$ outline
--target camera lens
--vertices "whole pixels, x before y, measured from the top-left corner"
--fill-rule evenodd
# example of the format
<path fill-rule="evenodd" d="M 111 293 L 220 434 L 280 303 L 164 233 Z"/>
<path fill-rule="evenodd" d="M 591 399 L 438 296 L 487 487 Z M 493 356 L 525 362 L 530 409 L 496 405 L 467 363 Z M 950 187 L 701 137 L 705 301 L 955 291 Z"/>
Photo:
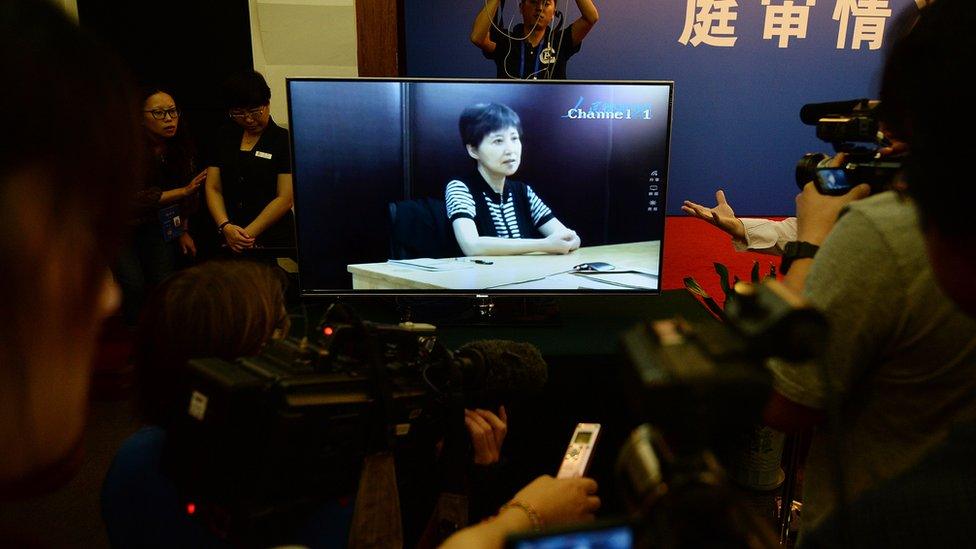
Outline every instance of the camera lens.
<path fill-rule="evenodd" d="M 816 171 L 820 166 L 821 163 L 827 161 L 830 157 L 823 153 L 808 153 L 803 155 L 796 165 L 795 176 L 797 186 L 802 190 L 806 183 L 813 181 L 816 176 Z"/>

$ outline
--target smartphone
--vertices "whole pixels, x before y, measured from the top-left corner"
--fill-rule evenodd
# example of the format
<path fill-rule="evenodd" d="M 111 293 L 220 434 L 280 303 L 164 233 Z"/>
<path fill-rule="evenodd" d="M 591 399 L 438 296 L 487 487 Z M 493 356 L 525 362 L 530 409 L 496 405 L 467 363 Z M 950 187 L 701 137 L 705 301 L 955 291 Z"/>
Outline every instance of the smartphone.
<path fill-rule="evenodd" d="M 578 423 L 571 438 L 562 462 L 555 478 L 579 478 L 586 475 L 598 437 L 601 425 L 597 423 Z"/>
<path fill-rule="evenodd" d="M 816 174 L 815 185 L 821 194 L 830 195 L 843 195 L 850 191 L 854 185 L 849 179 L 845 169 L 841 168 L 821 168 L 816 170 Z"/>

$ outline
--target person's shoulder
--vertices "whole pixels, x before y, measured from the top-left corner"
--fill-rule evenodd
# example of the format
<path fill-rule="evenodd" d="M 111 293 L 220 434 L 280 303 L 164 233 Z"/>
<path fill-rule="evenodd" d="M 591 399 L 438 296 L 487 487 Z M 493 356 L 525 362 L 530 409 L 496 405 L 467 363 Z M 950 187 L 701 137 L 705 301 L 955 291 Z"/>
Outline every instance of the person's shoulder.
<path fill-rule="evenodd" d="M 862 285 L 858 291 L 863 291 L 866 284 L 878 285 L 882 284 L 906 287 L 929 272 L 922 236 L 917 226 L 917 218 L 912 204 L 893 192 L 883 192 L 850 204 L 845 210 L 819 251 L 807 281 L 808 294 L 854 291 L 854 286 L 841 290 L 836 287 L 842 273 L 858 278 Z"/>
<path fill-rule="evenodd" d="M 274 122 L 274 120 L 269 118 L 268 124 L 265 130 L 265 133 L 277 141 L 282 141 L 287 142 L 289 135 L 288 130 Z"/>
<path fill-rule="evenodd" d="M 910 250 L 920 245 L 922 239 L 918 229 L 917 213 L 910 199 L 894 191 L 885 191 L 850 204 L 838 222 L 838 227 L 843 231 L 869 228 L 882 236 L 893 250 Z"/>
<path fill-rule="evenodd" d="M 856 211 L 872 217 L 895 216 L 903 216 L 914 211 L 910 200 L 906 197 L 894 191 L 883 191 L 851 203 L 846 209 L 850 211 Z"/>
<path fill-rule="evenodd" d="M 166 432 L 159 426 L 145 426 L 125 439 L 119 449 L 116 458 L 121 458 L 128 463 L 149 461 L 157 462 L 161 454 L 166 441 Z"/>

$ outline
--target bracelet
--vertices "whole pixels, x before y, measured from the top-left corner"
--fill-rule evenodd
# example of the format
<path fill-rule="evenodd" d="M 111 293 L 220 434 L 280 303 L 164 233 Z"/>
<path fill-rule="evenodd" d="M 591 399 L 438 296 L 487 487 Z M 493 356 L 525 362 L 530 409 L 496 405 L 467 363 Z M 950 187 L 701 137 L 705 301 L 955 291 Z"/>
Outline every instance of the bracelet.
<path fill-rule="evenodd" d="M 228 220 L 218 225 L 217 230 L 218 235 L 222 235 L 222 231 L 225 226 L 231 224 L 231 220 Z"/>
<path fill-rule="evenodd" d="M 522 510 L 529 518 L 532 524 L 532 531 L 539 532 L 544 528 L 544 523 L 538 512 L 530 505 L 522 501 L 515 499 L 513 499 L 502 506 L 499 510 L 499 513 L 509 508 L 516 508 Z"/>

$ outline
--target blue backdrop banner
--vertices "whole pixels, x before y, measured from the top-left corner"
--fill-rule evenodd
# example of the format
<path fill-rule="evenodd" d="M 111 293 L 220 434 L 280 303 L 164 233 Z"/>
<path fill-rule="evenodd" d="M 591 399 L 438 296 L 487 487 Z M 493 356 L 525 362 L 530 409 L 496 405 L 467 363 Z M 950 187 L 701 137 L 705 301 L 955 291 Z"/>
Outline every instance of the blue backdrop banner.
<path fill-rule="evenodd" d="M 601 17 L 567 67 L 569 79 L 674 80 L 675 93 L 668 214 L 679 213 L 683 198 L 712 205 L 715 189 L 722 188 L 738 214 L 791 215 L 794 209 L 796 161 L 806 152 L 831 152 L 830 145 L 815 138 L 815 128 L 801 124 L 798 110 L 807 103 L 875 96 L 886 49 L 895 36 L 896 22 L 903 9 L 916 9 L 914 0 L 594 0 Z M 495 77 L 495 66 L 469 40 L 471 26 L 484 0 L 405 0 L 406 64 L 409 77 Z M 502 8 L 503 26 L 521 22 L 517 0 L 507 0 Z M 555 0 L 567 26 L 580 16 L 574 0 Z"/>

